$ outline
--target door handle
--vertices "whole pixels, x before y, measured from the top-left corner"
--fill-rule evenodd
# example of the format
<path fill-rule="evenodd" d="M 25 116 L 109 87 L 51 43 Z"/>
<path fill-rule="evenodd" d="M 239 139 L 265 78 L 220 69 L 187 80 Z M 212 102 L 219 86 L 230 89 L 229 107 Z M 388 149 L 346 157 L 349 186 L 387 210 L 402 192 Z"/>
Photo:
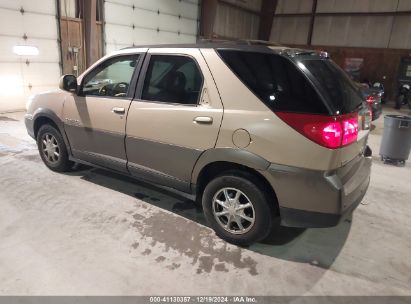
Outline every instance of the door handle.
<path fill-rule="evenodd" d="M 112 107 L 112 112 L 116 114 L 125 114 L 125 108 L 119 107 L 114 107 L 113 109 Z"/>
<path fill-rule="evenodd" d="M 213 120 L 213 118 L 212 117 L 204 116 L 198 116 L 200 117 L 195 117 L 193 121 L 196 123 L 203 124 L 212 124 Z"/>

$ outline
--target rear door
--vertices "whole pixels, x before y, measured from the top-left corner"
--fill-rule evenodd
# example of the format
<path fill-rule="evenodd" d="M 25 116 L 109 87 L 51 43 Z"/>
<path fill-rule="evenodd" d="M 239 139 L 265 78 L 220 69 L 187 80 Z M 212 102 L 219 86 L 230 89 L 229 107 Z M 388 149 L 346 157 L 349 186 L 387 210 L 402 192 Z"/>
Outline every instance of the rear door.
<path fill-rule="evenodd" d="M 131 174 L 148 180 L 184 191 L 189 191 L 191 175 L 194 165 L 202 152 L 215 146 L 223 114 L 223 108 L 219 95 L 205 61 L 198 49 L 150 49 L 146 57 L 139 82 L 135 99 L 132 103 L 128 115 L 126 133 L 126 147 L 128 162 L 128 168 Z"/>

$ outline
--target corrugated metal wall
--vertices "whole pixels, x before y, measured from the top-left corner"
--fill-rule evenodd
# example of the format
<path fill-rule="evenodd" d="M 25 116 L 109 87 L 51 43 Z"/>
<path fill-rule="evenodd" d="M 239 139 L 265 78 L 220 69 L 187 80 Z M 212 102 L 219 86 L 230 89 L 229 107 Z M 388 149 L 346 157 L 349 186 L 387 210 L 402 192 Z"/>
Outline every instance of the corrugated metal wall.
<path fill-rule="evenodd" d="M 40 1 L 24 0 L 2 0 L 0 4 L 0 111 L 4 111 L 20 109 L 24 109 L 26 100 L 29 95 L 51 89 L 57 88 L 60 75 L 58 35 L 56 16 L 56 6 L 54 0 L 44 0 Z M 34 46 L 38 48 L 39 52 L 38 56 L 19 56 L 13 52 L 13 47 L 17 45 L 30 46 Z"/>
<path fill-rule="evenodd" d="M 142 0 L 108 0 L 104 2 L 105 22 L 105 44 L 106 53 L 128 46 L 161 43 L 191 43 L 196 41 L 198 29 L 199 7 L 198 0 L 152 0 L 148 1 Z"/>
<path fill-rule="evenodd" d="M 360 79 L 368 79 L 371 81 L 378 81 L 383 82 L 387 96 L 390 100 L 394 100 L 396 97 L 398 86 L 397 79 L 401 58 L 408 56 L 410 51 L 406 49 L 388 49 L 366 48 L 361 48 L 328 46 L 324 46 L 320 48 L 323 49 L 330 53 L 333 60 L 343 68 L 344 68 L 346 58 L 361 58 L 364 60 L 361 72 Z M 385 76 L 386 80 L 383 80 L 383 76 Z"/>
<path fill-rule="evenodd" d="M 310 17 L 305 16 L 291 17 L 281 17 L 275 16 L 273 21 L 272 32 L 271 30 L 270 40 L 280 43 L 289 44 L 306 44 L 309 30 L 310 21 Z M 277 5 L 276 14 L 311 13 L 312 9 L 312 0 L 279 0 Z"/>
<path fill-rule="evenodd" d="M 380 48 L 387 47 L 389 43 L 393 16 L 370 16 L 366 17 L 362 16 L 354 16 L 348 17 L 344 16 L 342 17 L 316 17 L 314 27 L 312 42 L 313 45 L 353 46 L 358 47 L 373 47 Z"/>
<path fill-rule="evenodd" d="M 369 16 L 362 15 L 352 16 L 348 15 L 341 16 L 316 16 L 313 30 L 312 45 L 346 46 L 357 47 L 390 48 L 411 49 L 411 16 L 399 16 L 379 15 Z M 312 11 L 313 0 L 279 0 L 274 20 L 270 39 L 277 42 L 287 44 L 307 44 L 311 17 L 307 15 Z M 316 13 L 358 13 L 381 12 L 411 11 L 411 4 L 410 0 L 329 0 L 318 0 Z M 282 16 L 280 14 L 306 14 L 300 16 L 296 15 Z"/>
<path fill-rule="evenodd" d="M 262 1 L 263 0 L 225 0 L 225 3 L 230 4 L 231 4 L 248 9 L 254 11 L 259 12 L 261 7 Z"/>
<path fill-rule="evenodd" d="M 261 6 L 261 0 L 227 0 L 224 2 L 219 2 L 217 8 L 216 16 L 213 29 L 215 33 L 220 37 L 248 39 L 258 39 L 258 32 L 260 19 L 259 15 Z M 246 10 L 232 6 L 235 5 L 245 8 Z"/>

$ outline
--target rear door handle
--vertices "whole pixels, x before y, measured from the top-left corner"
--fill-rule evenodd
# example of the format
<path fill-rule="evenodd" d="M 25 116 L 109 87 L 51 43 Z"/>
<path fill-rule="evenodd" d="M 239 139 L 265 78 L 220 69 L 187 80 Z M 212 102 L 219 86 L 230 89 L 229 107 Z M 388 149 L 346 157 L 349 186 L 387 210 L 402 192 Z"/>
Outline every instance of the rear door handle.
<path fill-rule="evenodd" d="M 204 116 L 198 116 L 200 117 L 195 117 L 193 121 L 196 123 L 203 124 L 212 124 L 213 120 L 213 118 L 212 117 Z"/>
<path fill-rule="evenodd" d="M 112 112 L 116 114 L 125 114 L 125 108 L 119 107 L 114 107 L 113 109 L 112 107 Z"/>

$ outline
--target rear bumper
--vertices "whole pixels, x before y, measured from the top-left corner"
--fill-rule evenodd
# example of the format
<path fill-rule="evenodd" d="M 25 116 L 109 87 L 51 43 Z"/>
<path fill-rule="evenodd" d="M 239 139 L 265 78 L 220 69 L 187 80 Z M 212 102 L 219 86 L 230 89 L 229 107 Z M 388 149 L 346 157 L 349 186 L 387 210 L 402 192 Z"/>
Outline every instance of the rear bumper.
<path fill-rule="evenodd" d="M 360 196 L 345 210 L 338 214 L 333 214 L 317 212 L 294 209 L 288 208 L 280 207 L 281 225 L 291 227 L 314 228 L 321 228 L 332 227 L 338 225 L 342 221 L 349 217 L 361 202 L 365 194 L 369 184 L 369 178 L 366 183 L 362 189 Z"/>
<path fill-rule="evenodd" d="M 355 208 L 359 205 L 367 190 L 370 182 L 371 162 L 371 150 L 367 147 L 366 156 L 362 155 L 358 157 L 339 169 L 330 171 L 318 171 L 275 165 L 271 165 L 265 174 L 276 193 L 280 209 L 281 224 L 284 226 L 310 228 L 322 228 L 335 226 L 351 214 Z"/>

